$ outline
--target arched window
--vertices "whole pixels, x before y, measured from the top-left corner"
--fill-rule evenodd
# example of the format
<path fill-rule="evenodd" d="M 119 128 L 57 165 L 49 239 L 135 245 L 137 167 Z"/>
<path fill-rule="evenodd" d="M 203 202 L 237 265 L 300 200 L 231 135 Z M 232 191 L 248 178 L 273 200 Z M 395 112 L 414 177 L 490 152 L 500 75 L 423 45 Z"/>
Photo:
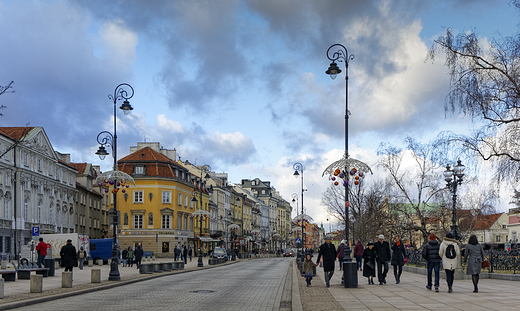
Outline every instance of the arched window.
<path fill-rule="evenodd" d="M 29 212 L 28 199 L 25 199 L 24 202 L 24 214 L 25 222 L 28 222 L 29 220 Z"/>
<path fill-rule="evenodd" d="M 38 223 L 41 223 L 41 202 L 39 202 L 37 207 L 38 209 Z"/>
<path fill-rule="evenodd" d="M 148 215 L 148 226 L 153 226 L 154 224 L 154 220 L 153 213 L 150 212 Z"/>

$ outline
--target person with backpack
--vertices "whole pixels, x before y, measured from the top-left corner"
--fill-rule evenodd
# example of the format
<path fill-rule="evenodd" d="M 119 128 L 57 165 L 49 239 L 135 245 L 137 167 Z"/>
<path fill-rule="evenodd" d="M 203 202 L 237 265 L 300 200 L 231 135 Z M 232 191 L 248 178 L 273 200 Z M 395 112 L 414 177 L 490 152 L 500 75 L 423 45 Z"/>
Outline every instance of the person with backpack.
<path fill-rule="evenodd" d="M 338 247 L 337 252 L 337 256 L 339 263 L 340 271 L 342 271 L 343 265 L 343 261 L 345 254 L 345 245 L 346 241 L 344 240 L 343 239 Z M 310 251 L 306 252 L 310 254 Z"/>
<path fill-rule="evenodd" d="M 81 246 L 79 251 L 78 252 L 77 257 L 79 261 L 79 269 L 82 270 L 83 270 L 84 263 L 87 257 L 87 255 L 86 251 L 85 251 L 83 246 Z"/>
<path fill-rule="evenodd" d="M 452 289 L 454 278 L 455 269 L 458 267 L 458 263 L 460 260 L 460 248 L 458 244 L 459 242 L 455 240 L 453 234 L 450 232 L 448 232 L 445 237 L 440 246 L 439 255 L 442 259 L 442 263 L 446 274 L 446 280 L 448 287 L 448 293 L 452 293 Z"/>
<path fill-rule="evenodd" d="M 439 288 L 440 268 L 441 258 L 439 255 L 440 243 L 436 240 L 436 236 L 432 233 L 429 237 L 429 242 L 424 245 L 422 251 L 422 256 L 427 262 L 427 284 L 426 288 L 430 290 L 432 289 L 432 269 L 435 274 L 435 291 L 439 293 Z"/>

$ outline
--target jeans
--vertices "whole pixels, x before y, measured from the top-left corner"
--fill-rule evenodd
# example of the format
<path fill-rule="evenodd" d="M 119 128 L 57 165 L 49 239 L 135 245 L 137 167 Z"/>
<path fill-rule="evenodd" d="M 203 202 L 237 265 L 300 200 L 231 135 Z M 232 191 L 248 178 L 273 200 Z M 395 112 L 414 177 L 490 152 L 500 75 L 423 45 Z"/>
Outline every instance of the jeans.
<path fill-rule="evenodd" d="M 343 263 L 344 257 L 338 257 L 339 265 L 341 271 L 343 267 Z"/>
<path fill-rule="evenodd" d="M 432 270 L 434 270 L 435 276 L 434 286 L 437 287 L 439 286 L 439 278 L 440 262 L 436 262 L 432 263 L 433 262 L 428 262 L 427 265 L 427 284 L 430 288 L 432 285 Z"/>
<path fill-rule="evenodd" d="M 446 277 L 447 284 L 449 288 L 451 288 L 453 284 L 454 278 L 454 274 L 455 270 L 445 269 Z"/>
<path fill-rule="evenodd" d="M 357 262 L 358 270 L 362 270 L 362 257 L 363 259 L 362 255 L 359 255 L 355 256 Z"/>
<path fill-rule="evenodd" d="M 404 266 L 398 265 L 393 265 L 394 269 L 394 273 L 395 279 L 396 281 L 400 281 L 400 277 L 402 273 L 402 267 Z"/>
<path fill-rule="evenodd" d="M 389 265 L 387 261 L 383 262 L 379 261 L 377 261 L 378 279 L 379 282 L 383 282 L 386 281 L 386 277 L 389 270 Z M 384 267 L 384 271 L 383 269 Z"/>
<path fill-rule="evenodd" d="M 123 267 L 127 266 L 127 260 L 128 259 L 124 258 L 122 260 L 122 265 Z"/>
<path fill-rule="evenodd" d="M 38 254 L 38 257 L 37 264 L 40 269 L 42 267 L 42 263 L 44 266 L 44 260 L 46 255 L 42 255 Z"/>
<path fill-rule="evenodd" d="M 326 285 L 329 286 L 330 286 L 330 280 L 332 277 L 334 273 L 334 270 L 330 270 L 332 271 L 324 271 L 325 281 Z"/>
<path fill-rule="evenodd" d="M 79 261 L 79 269 L 82 270 L 84 266 L 85 258 L 80 258 Z"/>

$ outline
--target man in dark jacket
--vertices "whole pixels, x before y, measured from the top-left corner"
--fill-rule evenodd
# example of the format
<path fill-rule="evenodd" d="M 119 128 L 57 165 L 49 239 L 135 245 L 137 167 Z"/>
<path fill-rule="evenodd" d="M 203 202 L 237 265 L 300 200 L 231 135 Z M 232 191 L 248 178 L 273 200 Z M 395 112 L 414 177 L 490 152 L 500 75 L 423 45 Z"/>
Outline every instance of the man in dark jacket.
<path fill-rule="evenodd" d="M 429 242 L 424 245 L 422 251 L 422 256 L 427 262 L 427 284 L 426 288 L 430 290 L 432 289 L 432 269 L 435 273 L 435 291 L 438 292 L 439 282 L 439 274 L 441 259 L 439 255 L 440 243 L 436 239 L 435 234 L 430 234 L 429 238 Z"/>
<path fill-rule="evenodd" d="M 380 234 L 379 237 L 379 241 L 374 244 L 374 249 L 375 249 L 379 284 L 380 285 L 386 284 L 386 277 L 389 270 L 389 262 L 391 258 L 390 246 L 388 242 L 384 240 L 384 235 Z"/>
<path fill-rule="evenodd" d="M 140 266 L 141 264 L 142 258 L 144 254 L 144 252 L 141 246 L 142 245 L 137 245 L 134 253 L 135 257 L 135 259 L 136 265 L 138 270 Z"/>
<path fill-rule="evenodd" d="M 61 262 L 61 267 L 65 267 L 65 271 L 69 271 L 72 272 L 74 266 L 76 265 L 77 261 L 77 254 L 76 249 L 72 244 L 72 240 L 68 238 L 67 243 L 67 244 L 62 247 L 60 252 Z"/>
<path fill-rule="evenodd" d="M 356 245 L 355 243 L 354 252 L 354 256 L 356 259 L 358 267 L 359 268 L 357 269 L 362 271 L 362 260 L 363 256 L 364 248 L 362 244 L 360 239 L 358 239 Z"/>
<path fill-rule="evenodd" d="M 334 273 L 334 263 L 337 255 L 335 247 L 331 242 L 331 236 L 324 236 L 325 243 L 320 246 L 319 248 L 317 260 L 317 266 L 319 263 L 322 256 L 323 258 L 323 266 L 324 270 L 326 287 L 330 287 L 330 280 Z"/>

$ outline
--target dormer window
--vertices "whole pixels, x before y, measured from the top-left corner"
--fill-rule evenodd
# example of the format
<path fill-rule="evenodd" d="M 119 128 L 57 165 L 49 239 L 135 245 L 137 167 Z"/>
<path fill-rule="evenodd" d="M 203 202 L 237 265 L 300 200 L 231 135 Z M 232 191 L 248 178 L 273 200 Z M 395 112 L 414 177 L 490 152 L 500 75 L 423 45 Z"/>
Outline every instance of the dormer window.
<path fill-rule="evenodd" d="M 136 166 L 134 169 L 134 174 L 139 175 L 144 175 L 144 166 Z"/>

